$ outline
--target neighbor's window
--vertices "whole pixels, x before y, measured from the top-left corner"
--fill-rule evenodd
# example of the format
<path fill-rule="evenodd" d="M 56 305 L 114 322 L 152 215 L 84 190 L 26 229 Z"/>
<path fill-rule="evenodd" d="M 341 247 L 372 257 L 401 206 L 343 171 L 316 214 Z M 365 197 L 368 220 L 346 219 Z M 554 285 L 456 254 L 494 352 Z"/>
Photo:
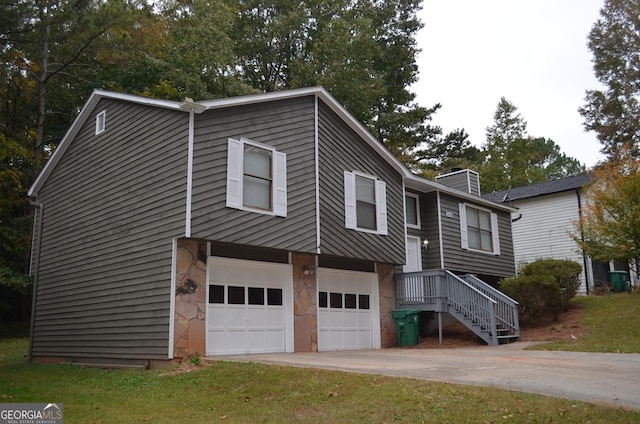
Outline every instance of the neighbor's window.
<path fill-rule="evenodd" d="M 406 209 L 405 214 L 406 222 L 406 226 L 410 228 L 420 228 L 419 207 L 419 196 L 412 194 L 406 194 L 405 199 L 405 205 Z"/>
<path fill-rule="evenodd" d="M 387 230 L 386 185 L 383 181 L 378 180 L 372 176 L 346 171 L 344 176 L 345 190 L 345 226 L 347 228 L 387 235 Z"/>
<path fill-rule="evenodd" d="M 237 140 L 229 138 L 228 143 L 227 185 L 227 207 L 263 213 L 273 214 L 279 216 L 286 216 L 287 204 L 286 181 L 286 155 L 270 146 L 244 139 Z"/>
<path fill-rule="evenodd" d="M 465 204 L 460 204 L 459 210 L 460 214 L 461 240 L 462 248 L 466 249 L 492 253 L 496 255 L 500 254 L 497 214 L 491 212 L 491 211 Z"/>
<path fill-rule="evenodd" d="M 106 121 L 106 111 L 104 110 L 102 111 L 96 115 L 96 116 L 95 136 L 105 131 Z"/>

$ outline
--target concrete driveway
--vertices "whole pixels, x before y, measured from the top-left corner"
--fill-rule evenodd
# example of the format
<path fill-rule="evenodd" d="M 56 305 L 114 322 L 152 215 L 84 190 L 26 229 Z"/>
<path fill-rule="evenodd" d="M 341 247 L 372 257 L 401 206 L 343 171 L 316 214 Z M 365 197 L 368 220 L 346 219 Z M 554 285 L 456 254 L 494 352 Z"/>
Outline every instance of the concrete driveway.
<path fill-rule="evenodd" d="M 503 346 L 451 349 L 422 349 L 398 348 L 375 350 L 341 351 L 320 353 L 264 354 L 208 358 L 226 360 L 316 368 L 385 375 L 463 384 L 498 387 L 503 389 L 526 392 L 640 410 L 640 354 L 622 354 L 532 351 L 522 349 L 530 344 L 522 342 Z"/>

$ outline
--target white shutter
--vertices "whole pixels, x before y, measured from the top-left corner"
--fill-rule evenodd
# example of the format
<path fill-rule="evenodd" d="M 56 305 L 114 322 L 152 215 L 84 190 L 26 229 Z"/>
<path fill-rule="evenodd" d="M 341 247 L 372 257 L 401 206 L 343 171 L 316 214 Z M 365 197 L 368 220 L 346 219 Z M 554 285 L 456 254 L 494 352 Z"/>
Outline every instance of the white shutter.
<path fill-rule="evenodd" d="M 376 198 L 377 228 L 377 232 L 383 235 L 387 235 L 387 217 L 386 194 L 386 185 L 384 181 L 379 181 L 379 179 L 376 183 Z"/>
<path fill-rule="evenodd" d="M 500 255 L 500 244 L 499 237 L 498 222 L 498 218 L 496 213 L 491 213 L 491 226 L 493 241 L 493 251 L 494 255 Z"/>
<path fill-rule="evenodd" d="M 227 207 L 239 209 L 242 208 L 242 188 L 243 166 L 243 152 L 242 148 L 243 144 L 239 140 L 229 139 L 228 144 L 227 173 L 227 181 L 226 204 Z"/>
<path fill-rule="evenodd" d="M 355 229 L 357 226 L 356 203 L 356 190 L 355 173 L 346 171 L 344 173 L 344 181 L 345 203 L 345 227 L 351 229 Z"/>
<path fill-rule="evenodd" d="M 461 245 L 462 249 L 468 249 L 468 237 L 467 228 L 466 211 L 466 207 L 464 203 L 459 203 L 459 219 L 460 223 Z"/>
<path fill-rule="evenodd" d="M 274 152 L 274 176 L 275 194 L 274 211 L 275 215 L 285 217 L 287 216 L 287 181 L 286 158 L 286 154 L 279 152 Z"/>

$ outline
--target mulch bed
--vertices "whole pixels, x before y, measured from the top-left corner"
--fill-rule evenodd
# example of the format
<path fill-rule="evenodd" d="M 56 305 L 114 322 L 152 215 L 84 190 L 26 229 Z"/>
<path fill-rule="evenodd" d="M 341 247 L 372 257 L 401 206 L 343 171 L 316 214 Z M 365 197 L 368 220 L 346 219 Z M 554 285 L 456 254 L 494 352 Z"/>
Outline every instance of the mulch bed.
<path fill-rule="evenodd" d="M 584 304 L 571 303 L 568 311 L 561 314 L 555 322 L 552 315 L 544 315 L 528 322 L 520 323 L 521 331 L 520 341 L 529 342 L 541 342 L 563 340 L 573 340 L 578 338 L 587 331 L 581 324 Z M 487 345 L 487 344 L 461 323 L 455 322 L 443 328 L 443 343 L 440 345 L 437 330 L 432 334 L 426 337 L 420 337 L 418 344 L 413 348 L 424 349 L 446 349 Z"/>

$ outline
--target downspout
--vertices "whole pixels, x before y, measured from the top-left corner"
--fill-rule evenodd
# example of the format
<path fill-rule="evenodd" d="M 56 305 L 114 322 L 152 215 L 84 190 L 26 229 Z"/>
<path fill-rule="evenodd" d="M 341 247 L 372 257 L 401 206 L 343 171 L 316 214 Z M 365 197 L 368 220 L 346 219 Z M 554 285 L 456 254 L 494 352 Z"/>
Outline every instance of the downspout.
<path fill-rule="evenodd" d="M 436 194 L 437 205 L 438 227 L 438 238 L 440 258 L 440 268 L 445 269 L 444 253 L 442 229 L 441 205 L 440 196 L 440 191 L 437 191 Z"/>
<path fill-rule="evenodd" d="M 39 273 L 40 257 L 43 222 L 43 216 L 44 204 L 30 200 L 30 204 L 36 208 L 38 212 L 38 228 L 37 235 L 38 233 L 37 243 L 31 248 L 36 250 L 36 259 L 33 272 L 33 286 L 32 301 L 30 325 L 30 331 L 28 352 L 26 356 L 31 357 L 33 348 L 33 341 L 35 322 L 35 312 Z"/>
<path fill-rule="evenodd" d="M 588 295 L 590 293 L 589 286 L 588 265 L 588 262 L 586 253 L 584 249 L 582 249 L 583 264 L 585 277 L 586 294 Z M 579 219 L 581 220 L 582 217 L 580 187 L 576 191 L 578 203 L 578 207 Z M 584 235 L 581 229 L 581 239 L 584 243 Z"/>
<path fill-rule="evenodd" d="M 191 98 L 186 98 L 179 105 L 182 109 L 189 112 L 188 135 L 188 152 L 187 175 L 186 203 L 185 218 L 185 237 L 191 237 L 192 191 L 193 164 L 194 148 L 194 114 L 196 113 L 201 114 L 207 107 L 194 102 Z"/>
<path fill-rule="evenodd" d="M 320 215 L 320 172 L 319 168 L 320 164 L 319 155 L 319 103 L 318 96 L 315 96 L 314 113 L 314 153 L 315 157 L 314 161 L 315 173 L 314 177 L 315 181 L 315 202 L 316 212 L 315 210 L 316 218 L 316 255 L 321 255 L 321 231 L 320 224 L 321 226 Z M 317 263 L 318 256 L 316 256 L 316 261 Z"/>
<path fill-rule="evenodd" d="M 185 217 L 185 238 L 191 238 L 191 221 L 192 185 L 193 163 L 194 137 L 194 111 L 192 107 L 189 112 L 188 146 L 187 180 L 186 206 Z"/>

